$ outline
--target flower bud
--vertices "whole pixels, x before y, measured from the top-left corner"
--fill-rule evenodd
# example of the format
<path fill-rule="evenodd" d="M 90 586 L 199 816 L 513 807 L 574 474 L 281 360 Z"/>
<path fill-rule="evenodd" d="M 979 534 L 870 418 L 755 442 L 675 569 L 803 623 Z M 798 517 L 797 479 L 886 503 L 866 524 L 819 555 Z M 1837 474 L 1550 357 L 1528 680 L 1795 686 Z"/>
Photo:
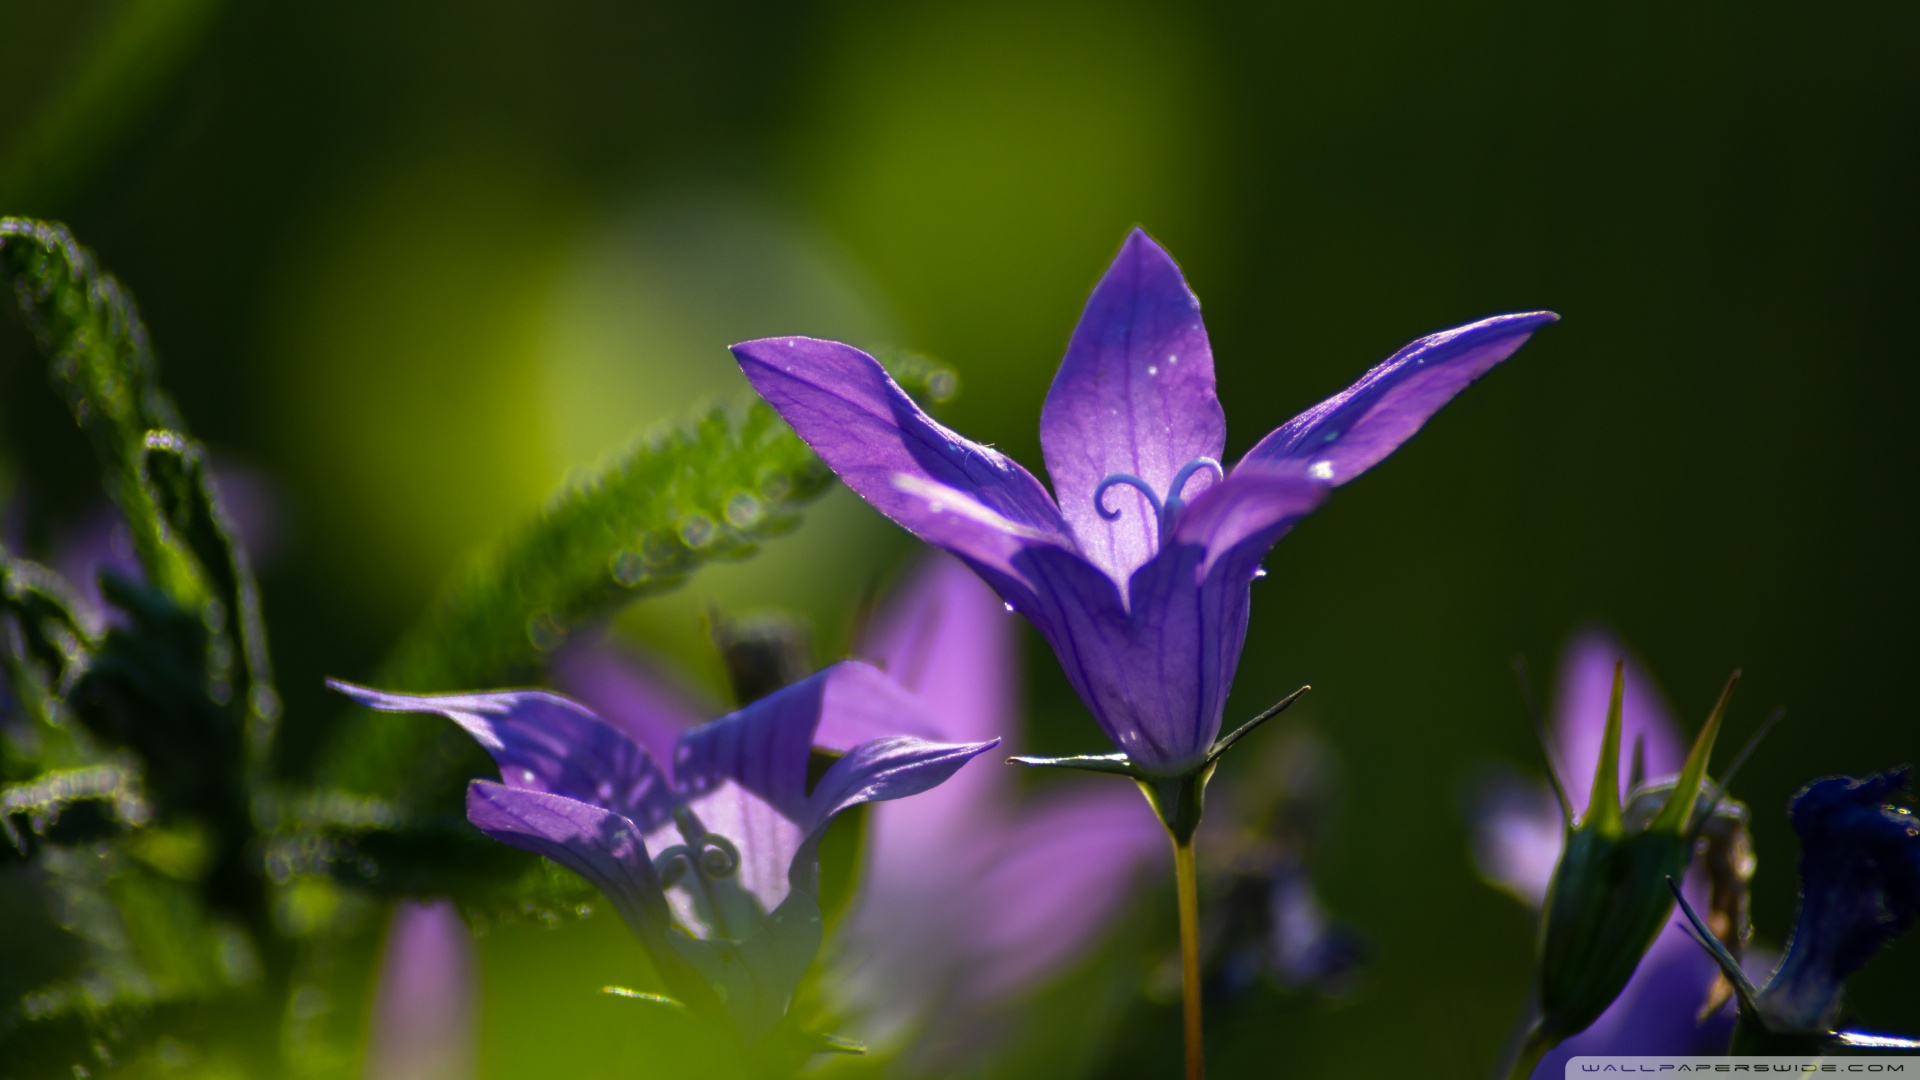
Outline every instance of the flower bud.
<path fill-rule="evenodd" d="M 1674 909 L 1668 881 L 1684 878 L 1704 823 L 1714 812 L 1719 795 L 1700 799 L 1708 759 L 1738 673 L 1729 681 L 1674 783 L 1641 788 L 1625 807 L 1620 792 L 1623 672 L 1617 663 L 1606 727 L 1589 804 L 1579 821 L 1569 823 L 1565 847 L 1552 877 L 1543 912 L 1537 969 L 1540 1016 L 1528 1043 L 1542 1051 L 1589 1027 L 1616 999 Z"/>

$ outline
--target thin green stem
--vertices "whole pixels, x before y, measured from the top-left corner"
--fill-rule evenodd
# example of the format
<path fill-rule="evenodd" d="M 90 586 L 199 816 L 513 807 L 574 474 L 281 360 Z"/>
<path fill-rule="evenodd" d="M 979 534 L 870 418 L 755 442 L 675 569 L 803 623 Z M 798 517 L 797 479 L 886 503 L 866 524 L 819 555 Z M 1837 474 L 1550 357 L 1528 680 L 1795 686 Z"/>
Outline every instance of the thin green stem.
<path fill-rule="evenodd" d="M 1174 840 L 1182 961 L 1182 980 L 1185 1041 L 1185 1080 L 1204 1080 L 1204 1067 L 1198 901 L 1193 839 Z"/>

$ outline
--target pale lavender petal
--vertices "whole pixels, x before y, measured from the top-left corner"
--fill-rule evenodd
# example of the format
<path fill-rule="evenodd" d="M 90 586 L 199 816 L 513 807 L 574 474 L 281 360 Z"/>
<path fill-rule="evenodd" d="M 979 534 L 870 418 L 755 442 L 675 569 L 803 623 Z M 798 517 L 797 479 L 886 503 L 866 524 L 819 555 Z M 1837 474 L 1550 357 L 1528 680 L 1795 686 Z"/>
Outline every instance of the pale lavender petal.
<path fill-rule="evenodd" d="M 632 819 L 646 829 L 670 817 L 674 801 L 665 776 L 643 748 L 575 702 L 545 691 L 512 691 L 476 694 L 414 695 L 389 693 L 329 679 L 328 685 L 368 708 L 391 712 L 436 714 L 457 722 L 493 757 L 507 786 L 532 791 L 549 792 L 601 806 Z"/>
<path fill-rule="evenodd" d="M 513 788 L 478 779 L 468 786 L 467 819 L 494 840 L 547 858 L 581 875 L 612 902 L 626 923 L 657 960 L 668 955 L 666 937 L 672 922 L 659 878 L 644 845 L 641 827 L 616 812 L 551 793 Z"/>
<path fill-rule="evenodd" d="M 1199 305 L 1170 256 L 1144 233 L 1135 229 L 1090 296 L 1047 397 L 1040 422 L 1046 466 L 1061 510 L 1086 556 L 1121 583 L 1156 551 L 1158 525 L 1152 505 L 1132 487 L 1116 487 L 1105 494 L 1109 509 L 1121 511 L 1117 520 L 1105 521 L 1093 503 L 1097 486 L 1107 476 L 1126 473 L 1142 479 L 1163 497 L 1180 468 L 1196 458 L 1220 459 L 1225 441 L 1225 417 L 1216 395 L 1211 353 Z M 1208 481 L 1196 476 L 1191 486 L 1196 495 Z"/>
<path fill-rule="evenodd" d="M 922 699 L 933 722 L 932 738 L 954 742 L 979 741 L 999 735 L 1004 748 L 1012 752 L 1011 733 L 1017 711 L 1017 623 L 994 593 L 968 568 L 952 557 L 936 554 L 925 558 L 876 616 L 857 651 L 896 682 Z"/>
<path fill-rule="evenodd" d="M 1472 811 L 1472 851 L 1476 869 L 1484 879 L 1535 908 L 1542 906 L 1564 843 L 1564 820 L 1555 795 L 1544 784 L 1507 774 L 1496 779 L 1475 795 Z"/>
<path fill-rule="evenodd" d="M 698 795 L 729 779 L 764 800 L 790 821 L 803 824 L 808 818 L 807 765 L 819 729 L 842 738 L 880 731 L 932 731 L 933 724 L 920 700 L 869 664 L 843 661 L 683 736 L 674 761 L 675 787 L 686 795 Z M 840 752 L 854 748 L 844 742 L 823 748 Z"/>
<path fill-rule="evenodd" d="M 1242 463 L 1295 464 L 1314 477 L 1337 485 L 1346 483 L 1380 461 L 1417 432 L 1429 418 L 1468 385 L 1517 350 L 1539 328 L 1558 319 L 1552 312 L 1501 315 L 1418 339 L 1366 373 L 1348 389 L 1297 416 L 1267 436 L 1248 453 Z"/>
<path fill-rule="evenodd" d="M 845 482 L 873 506 L 909 530 L 918 533 L 925 518 L 925 501 L 901 489 L 896 478 L 903 477 L 957 490 L 1015 526 L 1069 543 L 1067 529 L 1045 488 L 1021 466 L 992 448 L 972 442 L 939 424 L 922 412 L 872 357 L 847 345 L 795 336 L 735 344 L 732 350 L 753 387 Z"/>
<path fill-rule="evenodd" d="M 643 747 L 656 762 L 671 762 L 679 736 L 717 711 L 699 709 L 669 678 L 651 669 L 643 658 L 610 642 L 600 641 L 568 645 L 548 667 L 554 686 Z"/>
<path fill-rule="evenodd" d="M 732 879 L 759 903 L 762 913 L 772 912 L 788 897 L 790 868 L 805 839 L 800 825 L 757 796 L 730 780 L 723 780 L 687 800 L 687 805 L 707 831 L 729 839 L 737 848 L 741 861 Z M 724 927 L 712 926 L 685 887 L 670 890 L 667 896 L 679 923 L 702 936 L 730 936 Z M 647 834 L 648 849 L 657 853 L 684 840 L 672 823 Z"/>
<path fill-rule="evenodd" d="M 1577 814 L 1588 806 L 1604 733 L 1616 661 L 1625 657 L 1620 777 L 1624 794 L 1636 741 L 1643 743 L 1647 778 L 1677 774 L 1683 765 L 1686 751 L 1659 691 L 1645 671 L 1614 638 L 1592 630 L 1572 640 L 1562 658 L 1552 726 L 1564 786 Z"/>
<path fill-rule="evenodd" d="M 967 928 L 968 963 L 961 990 L 977 1006 L 1025 991 L 1086 955 L 1130 901 L 1143 872 L 1167 860 L 1169 847 L 1164 828 L 1137 792 L 1093 778 L 1021 812 L 1000 840 L 996 856 L 962 894 L 930 913 L 926 932 L 938 934 L 941 917 L 952 917 L 955 926 Z"/>
<path fill-rule="evenodd" d="M 477 961 L 471 935 L 450 901 L 403 901 L 396 905 L 390 921 L 369 1028 L 364 1080 L 465 1080 L 476 1075 L 475 1048 L 477 1032 Z"/>

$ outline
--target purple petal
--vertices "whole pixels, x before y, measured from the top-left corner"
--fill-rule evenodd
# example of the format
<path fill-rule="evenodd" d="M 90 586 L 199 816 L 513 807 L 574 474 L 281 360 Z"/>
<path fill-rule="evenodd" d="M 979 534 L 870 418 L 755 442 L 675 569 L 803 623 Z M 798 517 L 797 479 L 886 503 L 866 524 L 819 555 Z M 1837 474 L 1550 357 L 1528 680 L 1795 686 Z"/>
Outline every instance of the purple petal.
<path fill-rule="evenodd" d="M 694 706 L 665 676 L 650 669 L 645 659 L 612 643 L 603 641 L 571 645 L 562 651 L 548 667 L 554 685 L 645 749 L 656 762 L 671 762 L 679 736 L 714 713 Z"/>
<path fill-rule="evenodd" d="M 807 766 L 819 729 L 842 740 L 871 737 L 874 732 L 931 731 L 934 727 L 922 703 L 879 670 L 860 662 L 841 662 L 683 736 L 674 760 L 675 786 L 685 794 L 701 794 L 730 779 L 763 800 L 793 823 L 804 823 L 808 817 Z M 825 749 L 848 750 L 852 744 L 842 741 Z"/>
<path fill-rule="evenodd" d="M 999 735 L 1009 752 L 1018 696 L 1016 623 L 989 587 L 961 562 L 942 554 L 925 558 L 875 618 L 858 651 L 906 689 L 922 698 L 934 726 L 929 737 L 945 741 L 979 741 Z"/>
<path fill-rule="evenodd" d="M 1429 418 L 1469 384 L 1513 353 L 1539 328 L 1559 318 L 1549 311 L 1498 316 L 1418 339 L 1366 373 L 1348 389 L 1301 414 L 1267 436 L 1249 452 L 1243 462 L 1292 463 L 1312 476 L 1340 486 L 1380 461 L 1417 432 Z"/>
<path fill-rule="evenodd" d="M 1773 1029 L 1793 1032 L 1828 1031 L 1838 1023 L 1845 981 L 1920 918 L 1920 823 L 1901 801 L 1912 771 L 1904 767 L 1858 779 L 1842 776 L 1817 779 L 1793 796 L 1789 815 L 1800 844 L 1800 904 L 1785 956 L 1756 999 L 1757 1008 Z"/>
<path fill-rule="evenodd" d="M 1198 573 L 1208 575 L 1224 560 L 1245 569 L 1248 581 L 1263 556 L 1294 523 L 1318 507 L 1328 495 L 1328 485 L 1305 477 L 1292 468 L 1237 467 L 1232 475 L 1197 498 L 1178 518 L 1171 541 L 1173 545 L 1196 545 L 1206 552 Z"/>
<path fill-rule="evenodd" d="M 806 838 L 799 825 L 761 798 L 732 781 L 724 780 L 687 801 L 687 806 L 709 832 L 725 837 L 736 845 L 741 861 L 732 879 L 759 902 L 763 913 L 773 912 L 787 897 L 790 890 L 790 869 Z M 710 924 L 684 887 L 670 890 L 667 895 L 678 922 L 704 936 L 727 936 Z M 659 852 L 684 840 L 671 823 L 647 835 L 648 850 Z"/>
<path fill-rule="evenodd" d="M 1481 877 L 1535 908 L 1542 906 L 1555 868 L 1564 846 L 1564 823 L 1557 800 L 1549 788 L 1537 782 L 1507 774 L 1494 781 L 1476 795 L 1472 811 L 1473 857 Z"/>
<path fill-rule="evenodd" d="M 886 516 L 933 543 L 950 543 L 956 538 L 933 539 L 921 530 L 932 525 L 926 492 L 952 488 L 995 519 L 1055 542 L 1071 544 L 1066 527 L 1045 488 L 1021 466 L 991 448 L 968 440 L 934 421 L 918 408 L 871 356 L 844 344 L 800 337 L 763 339 L 733 346 L 733 352 L 753 387 L 850 487 Z"/>
<path fill-rule="evenodd" d="M 417 695 L 388 693 L 329 679 L 328 685 L 364 706 L 382 711 L 436 714 L 455 721 L 490 753 L 507 787 L 551 793 L 591 803 L 632 819 L 650 829 L 671 816 L 673 802 L 666 778 L 643 748 L 575 702 L 544 691 L 513 691 L 477 694 Z"/>
<path fill-rule="evenodd" d="M 1166 860 L 1168 845 L 1165 829 L 1136 793 L 1094 778 L 1020 813 L 1010 830 L 1004 833 L 996 856 L 967 891 L 971 918 L 964 925 L 974 939 L 964 943 L 972 955 L 963 989 L 978 1005 L 1021 992 L 1085 955 L 1132 899 L 1134 884 L 1148 867 Z M 938 922 L 929 921 L 929 932 L 937 932 Z M 963 913 L 949 902 L 956 919 Z"/>
<path fill-rule="evenodd" d="M 895 811 L 946 799 L 946 789 L 876 811 L 871 826 L 878 847 L 910 857 L 891 863 L 874 854 L 861 888 L 859 904 L 836 942 L 834 984 L 846 1007 L 860 1017 L 860 1037 L 885 1044 L 918 1029 L 918 1045 L 951 1045 L 979 1028 L 986 1014 L 1082 958 L 1134 896 L 1132 886 L 1148 864 L 1164 860 L 1168 848 L 1163 828 L 1134 792 L 1097 781 L 1066 785 L 1061 793 L 1004 820 L 986 819 L 930 851 L 925 841 L 915 850 L 911 835 L 888 836 L 911 828 Z"/>
<path fill-rule="evenodd" d="M 468 930 L 449 901 L 403 901 L 396 905 L 389 926 L 369 1030 L 365 1080 L 465 1080 L 476 1075 L 475 1048 L 477 1029 L 476 960 L 474 944 Z"/>
<path fill-rule="evenodd" d="M 1610 701 L 1615 661 L 1626 657 L 1622 711 L 1621 775 L 1624 792 L 1636 739 L 1643 743 L 1648 778 L 1675 774 L 1682 768 L 1686 751 L 1656 686 L 1640 665 L 1612 637 L 1598 631 L 1583 633 L 1568 645 L 1561 662 L 1553 719 L 1553 727 L 1562 782 L 1576 813 L 1583 812 L 1589 803 Z"/>
<path fill-rule="evenodd" d="M 925 792 L 941 784 L 973 758 L 1000 744 L 998 738 L 983 742 L 955 744 L 934 743 L 910 736 L 896 736 L 872 740 L 857 746 L 832 765 L 810 795 L 802 825 L 809 840 L 816 838 L 838 813 L 864 803 L 899 799 Z"/>
<path fill-rule="evenodd" d="M 475 780 L 468 786 L 467 819 L 494 840 L 550 859 L 581 875 L 612 902 L 630 928 L 658 962 L 666 953 L 671 918 L 660 882 L 636 824 L 621 814 L 558 795 Z"/>
<path fill-rule="evenodd" d="M 1117 520 L 1103 520 L 1094 504 L 1095 489 L 1106 476 L 1126 473 L 1144 480 L 1163 497 L 1180 468 L 1196 458 L 1220 459 L 1225 441 L 1225 418 L 1216 395 L 1211 353 L 1199 305 L 1172 259 L 1143 232 L 1135 229 L 1090 296 L 1047 397 L 1040 422 L 1047 469 L 1062 513 L 1088 558 L 1121 582 L 1152 555 L 1157 544 L 1155 512 L 1145 497 L 1129 487 L 1107 492 L 1108 507 L 1121 511 Z"/>
<path fill-rule="evenodd" d="M 1319 504 L 1327 489 L 1292 470 L 1242 469 L 1200 497 L 1180 516 L 1168 546 L 1133 575 L 1125 603 L 1104 575 L 1069 553 L 1036 547 L 1021 558 L 1033 567 L 1028 576 L 1052 586 L 1029 613 L 1060 657 L 1069 678 L 1110 739 L 1139 767 L 1168 776 L 1180 773 L 1200 762 L 1220 732 L 1222 712 L 1246 635 L 1250 585 L 1266 552 L 1293 522 Z"/>

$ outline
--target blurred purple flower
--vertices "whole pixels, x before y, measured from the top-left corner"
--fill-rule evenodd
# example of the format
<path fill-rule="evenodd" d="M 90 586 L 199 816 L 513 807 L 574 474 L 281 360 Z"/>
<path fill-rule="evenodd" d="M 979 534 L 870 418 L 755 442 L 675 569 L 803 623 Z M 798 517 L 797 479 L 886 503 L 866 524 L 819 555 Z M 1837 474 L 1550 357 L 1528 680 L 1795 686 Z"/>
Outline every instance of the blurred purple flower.
<path fill-rule="evenodd" d="M 395 907 L 390 923 L 374 1003 L 364 1075 L 365 1080 L 467 1080 L 476 1075 L 477 1002 L 474 995 L 476 960 L 471 934 L 449 901 L 403 901 Z"/>
<path fill-rule="evenodd" d="M 834 816 L 858 804 L 910 796 L 936 786 L 996 741 L 948 745 L 896 733 L 905 727 L 926 734 L 932 727 L 917 699 L 870 665 L 843 662 L 677 738 L 667 771 L 643 745 L 567 698 L 540 691 L 418 696 L 386 693 L 333 681 L 332 686 L 370 709 L 439 714 L 457 722 L 490 752 L 504 783 L 474 780 L 468 789 L 467 818 L 494 839 L 547 857 L 578 873 L 606 895 L 648 951 L 674 995 L 691 1006 L 726 1016 L 744 1039 L 757 1040 L 773 1028 L 820 945 L 823 924 L 817 903 L 818 843 Z M 808 762 L 815 743 L 844 754 L 808 789 Z"/>
<path fill-rule="evenodd" d="M 932 792 L 870 809 L 855 905 L 829 947 L 825 983 L 833 1007 L 851 1018 L 851 1031 L 879 1051 L 902 1053 L 918 1063 L 980 1058 L 993 1044 L 1004 1004 L 1082 958 L 1130 900 L 1129 887 L 1145 863 L 1165 859 L 1166 840 L 1151 818 L 1139 813 L 1138 793 L 1093 783 L 1065 782 L 1023 805 L 1005 769 L 965 769 Z M 1016 625 L 988 588 L 959 563 L 941 554 L 926 562 L 879 611 L 857 650 L 922 700 L 933 738 L 969 744 L 1002 736 L 1008 749 L 1017 749 L 1019 721 Z M 667 746 L 700 712 L 638 658 L 603 645 L 583 645 L 561 654 L 553 668 L 554 683 L 647 746 Z"/>
<path fill-rule="evenodd" d="M 1570 1057 L 1586 1054 L 1724 1054 L 1732 1033 L 1733 1013 L 1724 1004 L 1703 1022 L 1697 1017 L 1718 977 L 1718 968 L 1678 923 L 1670 923 L 1653 942 L 1621 994 L 1592 1025 L 1547 1053 L 1532 1072 L 1535 1078 L 1559 1077 Z M 1557 800 L 1546 785 L 1509 777 L 1482 792 L 1475 810 L 1474 857 L 1481 876 L 1538 910 L 1542 906 L 1564 839 L 1564 824 Z M 1618 641 L 1592 631 L 1573 640 L 1562 659 L 1552 719 L 1554 747 L 1562 756 L 1552 764 L 1573 806 L 1587 806 L 1601 747 L 1616 661 L 1627 654 Z M 1626 662 L 1622 711 L 1622 747 L 1635 748 L 1636 768 L 1647 780 L 1679 773 L 1687 754 L 1666 707 L 1643 670 L 1629 657 Z M 1687 876 L 1686 893 L 1704 902 L 1708 888 L 1704 872 L 1697 867 Z M 1623 774 L 1623 799 L 1634 780 Z"/>
<path fill-rule="evenodd" d="M 979 1059 L 1006 1016 L 1002 1006 L 1082 958 L 1132 899 L 1131 888 L 1145 865 L 1166 860 L 1166 839 L 1154 820 L 1141 812 L 1138 792 L 1075 777 L 1044 795 L 1023 800 L 1005 769 L 976 769 L 924 797 L 871 811 L 856 905 L 834 941 L 828 988 L 837 1005 L 859 1019 L 859 1032 L 878 1046 L 907 1049 L 913 1061 Z M 999 735 L 1017 745 L 1020 724 L 1016 625 L 989 589 L 957 561 L 940 554 L 924 564 L 877 616 L 859 650 L 926 701 L 940 739 L 967 742 Z"/>
<path fill-rule="evenodd" d="M 1074 687 L 1110 739 L 1139 771 L 1155 777 L 1187 776 L 1205 760 L 1219 734 L 1223 708 L 1246 634 L 1250 584 L 1270 546 L 1326 496 L 1389 454 L 1466 385 L 1504 359 L 1555 316 L 1547 312 L 1495 317 L 1415 341 L 1338 394 L 1267 435 L 1230 473 L 1221 467 L 1226 430 L 1200 307 L 1169 255 L 1137 229 L 1091 294 L 1042 410 L 1040 439 L 1058 501 L 1025 469 L 988 446 L 968 440 L 926 417 L 871 356 L 843 344 L 795 336 L 736 344 L 732 350 L 752 384 L 854 491 L 909 531 L 963 559 L 1047 637 Z"/>

